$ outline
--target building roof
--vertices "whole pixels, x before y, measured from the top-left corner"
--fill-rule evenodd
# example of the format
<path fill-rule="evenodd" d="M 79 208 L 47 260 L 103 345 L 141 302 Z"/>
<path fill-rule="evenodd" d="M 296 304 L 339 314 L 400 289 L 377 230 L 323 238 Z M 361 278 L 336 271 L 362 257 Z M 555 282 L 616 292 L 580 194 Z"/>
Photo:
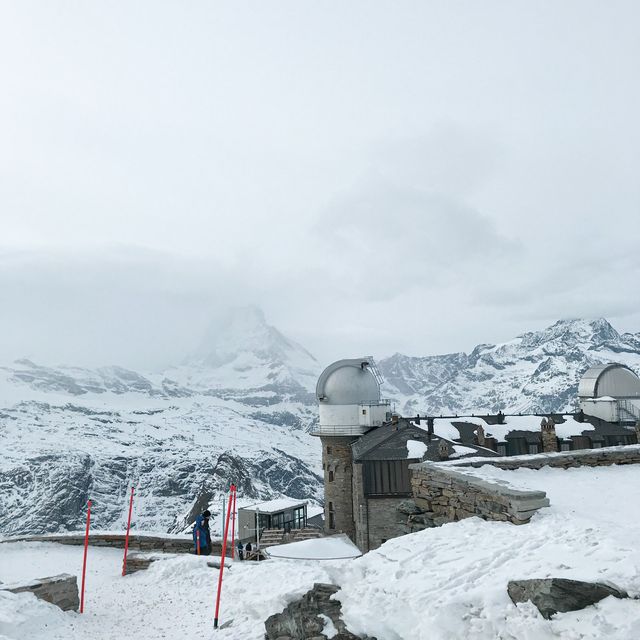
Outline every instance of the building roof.
<path fill-rule="evenodd" d="M 285 499 L 276 499 L 241 507 L 239 508 L 248 511 L 259 511 L 266 514 L 271 514 L 280 512 L 306 505 L 308 501 L 303 501 L 283 498 Z"/>
<path fill-rule="evenodd" d="M 465 451 L 461 445 L 445 437 L 438 435 L 429 440 L 429 435 L 426 429 L 410 422 L 408 419 L 400 418 L 397 423 L 387 423 L 380 427 L 373 429 L 352 444 L 353 461 L 360 462 L 367 460 L 407 460 L 409 453 L 408 441 L 412 440 L 424 443 L 426 447 L 423 459 L 440 461 L 438 449 L 440 440 L 444 440 L 449 443 L 453 455 L 462 457 L 466 455 L 479 455 L 490 456 L 496 454 L 492 451 L 471 443 L 464 443 L 470 451 Z M 460 451 L 454 448 L 459 447 Z"/>
<path fill-rule="evenodd" d="M 617 363 L 610 363 L 594 366 L 587 370 L 579 382 L 578 395 L 581 399 L 594 398 L 601 396 L 624 397 L 640 397 L 640 379 L 630 368 L 623 364 Z"/>
<path fill-rule="evenodd" d="M 342 359 L 331 364 L 321 373 L 316 386 L 316 397 L 320 403 L 332 405 L 377 404 L 380 400 L 380 385 L 376 374 L 377 370 L 371 356 L 354 359 Z"/>

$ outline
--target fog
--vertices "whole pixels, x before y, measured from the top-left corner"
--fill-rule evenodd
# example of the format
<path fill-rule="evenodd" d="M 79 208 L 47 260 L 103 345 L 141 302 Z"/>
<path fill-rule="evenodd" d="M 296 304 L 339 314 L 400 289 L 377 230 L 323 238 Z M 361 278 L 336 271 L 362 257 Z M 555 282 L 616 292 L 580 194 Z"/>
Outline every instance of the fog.
<path fill-rule="evenodd" d="M 635 2 L 496 2 L 479 2 L 145 2 L 129 3 L 21 2 L 0 5 L 0 363 L 25 356 L 42 362 L 156 368 L 180 361 L 201 341 L 210 319 L 232 306 L 254 304 L 263 308 L 270 323 L 308 348 L 322 362 L 337 357 L 398 352 L 419 355 L 472 349 L 477 343 L 503 341 L 567 317 L 607 317 L 620 331 L 640 331 L 640 119 L 640 5 Z"/>

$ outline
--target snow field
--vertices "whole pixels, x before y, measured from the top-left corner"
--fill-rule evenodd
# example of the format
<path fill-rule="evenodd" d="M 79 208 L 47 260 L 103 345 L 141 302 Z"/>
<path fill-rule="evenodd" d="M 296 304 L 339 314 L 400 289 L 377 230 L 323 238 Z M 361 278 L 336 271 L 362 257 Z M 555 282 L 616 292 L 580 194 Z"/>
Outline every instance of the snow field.
<path fill-rule="evenodd" d="M 519 487 L 546 490 L 552 506 L 537 513 L 529 524 L 520 526 L 472 518 L 388 541 L 379 549 L 354 560 L 316 562 L 312 561 L 276 560 L 259 563 L 232 563 L 225 575 L 220 624 L 233 620 L 231 626 L 214 633 L 213 620 L 218 572 L 200 558 L 187 556 L 164 560 L 145 571 L 121 578 L 122 550 L 90 548 L 85 615 L 65 614 L 28 594 L 0 596 L 0 634 L 12 640 L 65 640 L 75 638 L 94 638 L 98 640 L 165 638 L 178 640 L 196 633 L 200 638 L 263 639 L 265 619 L 311 588 L 314 582 L 331 582 L 343 587 L 336 597 L 342 602 L 345 621 L 354 633 L 365 633 L 383 640 L 548 640 L 556 637 L 565 640 L 634 640 L 640 637 L 640 600 L 609 598 L 582 611 L 556 615 L 552 620 L 544 620 L 530 603 L 514 606 L 507 595 L 507 584 L 510 579 L 552 577 L 611 582 L 635 596 L 640 595 L 640 562 L 636 548 L 640 530 L 640 467 L 634 465 L 617 467 L 504 471 L 488 466 L 464 471 Z M 44 543 L 0 544 L 0 579 L 6 582 L 66 572 L 80 572 L 82 548 Z"/>

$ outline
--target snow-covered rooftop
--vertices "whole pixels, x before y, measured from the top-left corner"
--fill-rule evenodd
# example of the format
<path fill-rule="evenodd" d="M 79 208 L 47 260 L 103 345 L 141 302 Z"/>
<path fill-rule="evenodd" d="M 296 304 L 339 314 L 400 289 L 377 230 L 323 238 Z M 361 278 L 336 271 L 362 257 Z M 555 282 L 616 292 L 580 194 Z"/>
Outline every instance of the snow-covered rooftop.
<path fill-rule="evenodd" d="M 258 511 L 270 514 L 279 512 L 306 505 L 307 501 L 303 501 L 283 498 L 285 499 L 277 499 L 240 507 L 240 509 L 251 511 Z"/>
<path fill-rule="evenodd" d="M 362 555 L 359 550 L 345 534 L 341 534 L 333 536 L 300 541 L 291 543 L 273 546 L 266 548 L 266 554 L 272 558 L 281 558 L 307 560 L 330 560 L 355 558 Z"/>

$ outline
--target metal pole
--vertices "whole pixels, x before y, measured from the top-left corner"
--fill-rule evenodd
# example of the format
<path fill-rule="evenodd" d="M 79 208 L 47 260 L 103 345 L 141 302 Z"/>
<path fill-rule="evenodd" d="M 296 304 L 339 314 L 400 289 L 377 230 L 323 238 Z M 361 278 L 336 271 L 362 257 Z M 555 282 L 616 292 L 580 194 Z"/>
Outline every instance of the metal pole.
<path fill-rule="evenodd" d="M 259 552 L 260 548 L 259 543 L 260 533 L 259 510 L 259 506 L 256 510 L 256 543 L 257 559 L 259 559 Z"/>
<path fill-rule="evenodd" d="M 236 509 L 236 499 L 237 489 L 234 485 L 233 491 L 232 498 L 232 542 L 231 555 L 232 559 L 235 559 L 235 531 Z"/>
<path fill-rule="evenodd" d="M 126 535 L 125 539 L 125 543 L 122 574 L 124 577 L 126 574 L 126 569 L 127 555 L 129 543 L 129 535 L 131 522 L 133 501 L 134 495 L 134 487 L 131 487 L 131 492 L 128 519 Z"/>
<path fill-rule="evenodd" d="M 90 524 L 91 506 L 92 503 L 90 499 L 87 504 L 87 516 L 84 547 L 83 566 L 82 573 L 81 590 L 80 613 L 83 613 L 84 609 L 85 576 L 86 571 L 88 544 Z"/>

